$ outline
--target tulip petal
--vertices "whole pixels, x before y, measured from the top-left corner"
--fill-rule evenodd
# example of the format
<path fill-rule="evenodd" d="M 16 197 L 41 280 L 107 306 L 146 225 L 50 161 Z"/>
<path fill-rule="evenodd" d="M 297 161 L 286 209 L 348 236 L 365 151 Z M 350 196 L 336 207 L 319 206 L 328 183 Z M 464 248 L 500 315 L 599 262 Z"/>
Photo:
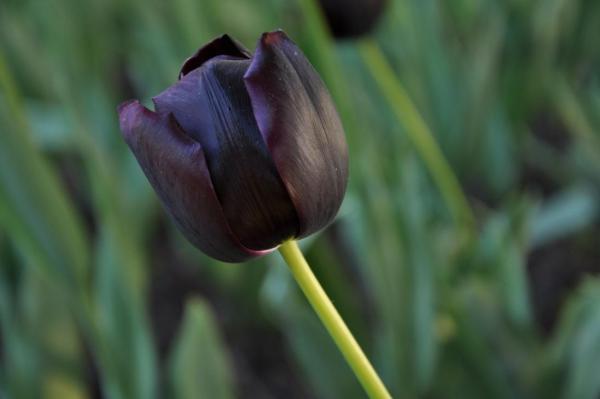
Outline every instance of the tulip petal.
<path fill-rule="evenodd" d="M 300 226 L 299 236 L 306 236 L 322 228 L 333 220 L 341 204 L 346 189 L 348 172 L 348 155 L 343 129 L 332 100 L 322 80 L 297 46 L 281 31 L 262 34 L 253 60 L 244 77 L 258 126 L 298 214 Z"/>
<path fill-rule="evenodd" d="M 162 113 L 155 113 L 145 108 L 136 101 L 123 103 L 119 108 L 121 131 L 151 184 L 183 233 L 193 244 L 210 256 L 228 262 L 240 262 L 264 254 L 266 251 L 254 251 L 244 247 L 231 231 L 217 198 L 210 179 L 203 150 L 200 144 L 183 133 L 170 114 Z"/>
<path fill-rule="evenodd" d="M 215 39 L 198 50 L 184 62 L 180 70 L 179 79 L 183 78 L 187 74 L 196 69 L 212 58 L 225 55 L 237 58 L 248 59 L 251 57 L 250 52 L 236 40 L 226 34 Z"/>
<path fill-rule="evenodd" d="M 260 250 L 276 247 L 283 241 L 297 235 L 299 222 L 294 206 L 272 160 L 256 123 L 243 78 L 250 61 L 218 56 L 192 72 L 154 99 L 157 111 L 172 113 L 184 132 L 202 145 L 214 188 L 233 233 L 245 247 Z"/>

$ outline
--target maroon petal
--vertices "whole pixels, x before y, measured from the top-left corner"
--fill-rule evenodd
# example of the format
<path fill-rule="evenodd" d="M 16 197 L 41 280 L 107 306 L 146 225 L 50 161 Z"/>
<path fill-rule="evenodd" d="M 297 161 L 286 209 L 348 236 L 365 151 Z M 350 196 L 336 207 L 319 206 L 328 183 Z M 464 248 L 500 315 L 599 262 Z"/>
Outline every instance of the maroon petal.
<path fill-rule="evenodd" d="M 322 228 L 334 218 L 340 206 L 346 189 L 348 172 L 348 154 L 342 126 L 329 93 L 318 74 L 297 46 L 281 31 L 262 34 L 251 64 L 244 77 L 258 126 L 294 205 L 300 221 L 299 236 L 306 236 Z"/>
<path fill-rule="evenodd" d="M 285 240 L 296 236 L 298 231 L 298 218 L 293 204 L 272 160 L 264 140 L 258 128 L 243 79 L 250 61 L 218 56 L 192 72 L 153 99 L 158 112 L 171 113 L 187 135 L 201 144 L 215 191 L 233 233 L 245 247 L 260 250 L 273 248 Z"/>
<path fill-rule="evenodd" d="M 214 191 L 208 171 L 203 150 L 200 144 L 182 132 L 171 116 L 165 113 L 155 113 L 143 107 L 136 100 L 123 103 L 119 108 L 121 130 L 126 141 L 135 155 L 144 172 L 160 198 L 165 208 L 170 212 L 178 226 L 189 240 L 208 255 L 227 262 L 240 262 L 267 252 L 250 250 L 241 245 L 230 229 Z"/>
<path fill-rule="evenodd" d="M 215 39 L 198 50 L 184 62 L 180 70 L 179 79 L 183 78 L 187 74 L 196 69 L 209 60 L 215 57 L 224 55 L 239 58 L 248 59 L 251 57 L 251 53 L 242 45 L 234 39 L 226 34 Z"/>

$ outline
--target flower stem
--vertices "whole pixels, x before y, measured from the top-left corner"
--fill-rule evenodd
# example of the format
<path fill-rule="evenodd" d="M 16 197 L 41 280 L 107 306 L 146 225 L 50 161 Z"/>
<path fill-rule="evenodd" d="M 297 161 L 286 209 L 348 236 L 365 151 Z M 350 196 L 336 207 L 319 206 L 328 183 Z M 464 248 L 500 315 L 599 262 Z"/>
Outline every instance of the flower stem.
<path fill-rule="evenodd" d="M 391 398 L 391 396 L 350 331 L 316 278 L 300 250 L 296 241 L 290 240 L 282 244 L 278 249 L 288 265 L 294 277 L 317 314 L 347 361 L 370 398 L 375 399 Z"/>
<path fill-rule="evenodd" d="M 457 178 L 444 156 L 434 136 L 406 90 L 398 78 L 376 42 L 365 38 L 358 46 L 359 52 L 363 60 L 390 106 L 399 123 L 404 126 L 409 139 L 431 174 L 449 208 L 451 213 L 455 220 L 461 227 L 467 239 L 472 237 L 475 220 L 470 207 Z"/>

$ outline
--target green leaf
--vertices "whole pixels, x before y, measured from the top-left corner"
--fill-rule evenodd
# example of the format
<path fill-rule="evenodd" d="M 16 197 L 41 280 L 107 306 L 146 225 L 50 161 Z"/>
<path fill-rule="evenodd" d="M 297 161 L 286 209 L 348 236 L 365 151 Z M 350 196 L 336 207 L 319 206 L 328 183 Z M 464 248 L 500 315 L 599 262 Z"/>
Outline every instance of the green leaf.
<path fill-rule="evenodd" d="M 551 198 L 544 204 L 540 208 L 536 214 L 532 217 L 531 226 L 532 244 L 534 247 L 543 245 L 563 237 L 570 235 L 591 224 L 596 220 L 600 212 L 597 194 L 590 188 L 583 186 L 578 186 L 566 190 Z"/>
<path fill-rule="evenodd" d="M 228 357 L 216 323 L 207 304 L 198 299 L 192 299 L 187 303 L 184 320 L 168 362 L 168 375 L 170 389 L 174 398 L 179 399 L 191 399 L 200 398 L 223 399 L 234 398 L 232 379 Z"/>
<path fill-rule="evenodd" d="M 36 145 L 44 150 L 49 151 L 63 152 L 67 150 L 72 150 L 74 146 L 72 135 L 69 134 L 72 128 L 69 124 L 63 109 L 60 105 L 34 101 L 27 101 L 26 108 L 27 118 L 31 126 L 31 132 Z"/>
<path fill-rule="evenodd" d="M 585 282 L 580 288 L 576 296 L 570 300 L 565 312 L 561 319 L 560 325 L 551 348 L 554 359 L 558 361 L 560 369 L 566 374 L 566 380 L 563 386 L 562 397 L 566 399 L 574 398 L 581 399 L 596 399 L 600 394 L 600 381 L 597 374 L 598 359 L 600 359 L 600 280 L 593 278 Z"/>
<path fill-rule="evenodd" d="M 96 304 L 96 328 L 94 340 L 95 354 L 99 357 L 101 377 L 104 394 L 111 399 L 149 399 L 157 397 L 156 355 L 154 351 L 150 328 L 146 315 L 144 304 L 145 294 L 144 285 L 139 276 L 143 259 L 140 249 L 115 220 L 109 217 L 104 221 L 98 245 L 96 285 L 95 284 Z"/>
<path fill-rule="evenodd" d="M 40 397 L 41 370 L 41 361 L 38 346 L 31 336 L 31 332 L 20 316 L 18 309 L 20 304 L 15 303 L 16 301 L 12 296 L 7 283 L 9 280 L 7 271 L 0 266 L 0 337 L 2 337 L 3 351 L 0 366 L 0 378 L 9 397 L 31 399 Z"/>
<path fill-rule="evenodd" d="M 0 225 L 10 233 L 17 246 L 27 259 L 32 259 L 45 267 L 71 289 L 80 289 L 87 274 L 89 265 L 89 251 L 86 235 L 77 214 L 73 211 L 74 207 L 64 191 L 53 168 L 40 153 L 34 144 L 23 111 L 17 89 L 0 52 L 0 128 L 2 132 L 0 136 Z"/>

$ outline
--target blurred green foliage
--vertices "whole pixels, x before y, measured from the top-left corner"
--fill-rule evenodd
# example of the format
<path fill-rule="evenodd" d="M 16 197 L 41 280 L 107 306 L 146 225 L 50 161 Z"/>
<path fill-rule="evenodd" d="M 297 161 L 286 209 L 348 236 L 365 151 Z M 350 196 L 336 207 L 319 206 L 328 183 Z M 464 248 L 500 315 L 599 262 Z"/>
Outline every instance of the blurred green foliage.
<path fill-rule="evenodd" d="M 351 153 L 351 185 L 336 224 L 303 244 L 315 271 L 396 398 L 598 398 L 600 394 L 600 279 L 591 272 L 600 272 L 600 3 L 594 0 L 458 0 L 393 0 L 375 34 L 361 42 L 333 42 L 314 2 L 274 0 L 145 0 L 3 0 L 0 6 L 0 398 L 145 398 L 361 398 L 364 394 L 275 253 L 246 265 L 222 265 L 191 248 L 170 224 L 117 130 L 116 104 L 131 97 L 146 102 L 175 80 L 180 62 L 208 39 L 227 31 L 252 49 L 261 32 L 282 27 L 298 42 L 330 87 L 346 127 Z"/>

